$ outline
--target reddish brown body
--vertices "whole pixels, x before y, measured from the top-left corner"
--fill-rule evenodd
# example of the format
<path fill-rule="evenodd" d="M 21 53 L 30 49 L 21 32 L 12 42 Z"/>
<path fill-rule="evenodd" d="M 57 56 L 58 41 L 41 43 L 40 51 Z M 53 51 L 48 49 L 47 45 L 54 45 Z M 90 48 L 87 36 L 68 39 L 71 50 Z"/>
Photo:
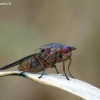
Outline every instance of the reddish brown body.
<path fill-rule="evenodd" d="M 72 53 L 71 52 L 77 48 L 69 46 L 64 46 L 60 44 L 55 43 L 51 43 L 49 44 L 48 44 L 44 46 L 41 48 L 40 49 L 39 53 L 32 54 L 17 61 L 11 64 L 5 66 L 1 68 L 0 69 L 1 70 L 2 70 L 12 67 L 16 65 L 20 65 L 18 67 L 19 70 L 26 72 L 36 73 L 37 72 L 43 71 L 43 72 L 39 78 L 41 78 L 44 73 L 45 69 L 48 68 L 53 68 L 53 66 L 56 70 L 59 75 L 59 72 L 58 71 L 55 64 L 61 62 L 63 62 L 63 70 L 67 79 L 69 80 L 69 79 L 66 74 L 65 70 L 65 66 L 64 62 L 68 60 L 70 60 L 68 67 L 68 70 L 71 77 L 73 77 L 70 72 L 69 69 L 71 62 L 72 59 L 71 58 Z"/>

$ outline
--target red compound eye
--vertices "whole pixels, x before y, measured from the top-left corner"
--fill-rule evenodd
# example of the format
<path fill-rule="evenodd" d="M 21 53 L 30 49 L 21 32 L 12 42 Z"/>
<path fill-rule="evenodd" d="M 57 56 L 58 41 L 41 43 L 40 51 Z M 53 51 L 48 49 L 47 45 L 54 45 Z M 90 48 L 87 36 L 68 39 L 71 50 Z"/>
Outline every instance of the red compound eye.
<path fill-rule="evenodd" d="M 63 46 L 62 51 L 64 53 L 66 53 L 70 50 L 68 48 L 64 47 Z"/>

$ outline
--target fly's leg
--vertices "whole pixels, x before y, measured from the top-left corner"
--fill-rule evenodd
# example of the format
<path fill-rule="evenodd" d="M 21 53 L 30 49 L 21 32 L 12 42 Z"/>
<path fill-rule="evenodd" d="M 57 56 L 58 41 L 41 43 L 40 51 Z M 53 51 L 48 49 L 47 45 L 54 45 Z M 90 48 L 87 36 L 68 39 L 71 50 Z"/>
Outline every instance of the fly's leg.
<path fill-rule="evenodd" d="M 19 75 L 19 76 L 23 76 L 24 78 L 25 74 L 24 73 L 26 72 L 22 71 Z"/>
<path fill-rule="evenodd" d="M 69 78 L 67 76 L 65 69 L 65 64 L 63 60 L 63 71 L 67 79 L 69 80 Z"/>
<path fill-rule="evenodd" d="M 39 76 L 40 79 L 43 75 L 45 71 L 45 70 L 44 68 L 42 73 L 41 76 Z"/>
<path fill-rule="evenodd" d="M 56 60 L 55 59 L 52 63 L 52 67 L 54 67 L 57 73 L 58 75 L 59 73 L 59 72 L 56 65 L 55 64 Z"/>
<path fill-rule="evenodd" d="M 68 66 L 68 71 L 71 77 L 74 78 L 70 72 L 70 70 L 69 70 L 72 60 L 71 58 Z"/>
<path fill-rule="evenodd" d="M 56 70 L 57 74 L 59 74 L 59 72 L 56 65 L 53 65 Z"/>
<path fill-rule="evenodd" d="M 43 71 L 41 75 L 42 76 L 39 76 L 40 79 L 43 75 L 45 71 L 45 67 L 44 66 L 41 62 L 38 56 L 36 56 L 36 57 L 41 65 L 43 69 Z"/>

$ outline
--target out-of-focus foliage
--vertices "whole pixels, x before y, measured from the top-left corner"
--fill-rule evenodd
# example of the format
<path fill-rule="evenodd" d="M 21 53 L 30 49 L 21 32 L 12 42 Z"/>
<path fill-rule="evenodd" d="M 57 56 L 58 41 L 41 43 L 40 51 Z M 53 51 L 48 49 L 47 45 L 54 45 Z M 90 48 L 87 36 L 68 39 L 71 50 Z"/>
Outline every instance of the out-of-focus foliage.
<path fill-rule="evenodd" d="M 0 4 L 0 65 L 1 67 L 8 64 L 13 62 L 23 57 L 35 52 L 34 50 L 36 50 L 41 45 L 54 42 L 54 43 L 58 43 L 76 46 L 77 50 L 73 52 L 73 56 L 72 57 L 73 59 L 70 70 L 76 78 L 80 79 L 87 82 L 100 88 L 100 77 L 99 79 L 100 71 L 100 55 L 99 57 L 100 51 L 100 10 L 99 12 L 100 6 L 100 1 L 98 0 L 30 0 L 9 0 L 11 1 L 5 0 L 5 2 L 11 2 L 12 6 L 1 6 Z M 77 97 L 58 89 L 49 87 L 50 86 L 45 86 L 40 84 L 20 77 L 14 77 L 6 77 L 0 78 L 0 100 L 13 100 L 41 100 L 53 100 L 60 99 L 64 100 L 69 99 L 67 100 L 72 100 L 76 98 L 77 100 L 81 100 L 83 99 Z M 62 68 L 62 64 L 57 64 L 58 68 L 58 70 L 62 73 L 63 73 Z M 48 69 L 48 72 L 54 72 L 55 74 L 55 69 Z M 15 67 L 8 70 L 17 70 L 17 66 Z M 67 66 L 68 62 L 66 62 L 66 69 L 67 71 Z M 1 0 L 0 2 L 4 2 L 4 0 Z"/>

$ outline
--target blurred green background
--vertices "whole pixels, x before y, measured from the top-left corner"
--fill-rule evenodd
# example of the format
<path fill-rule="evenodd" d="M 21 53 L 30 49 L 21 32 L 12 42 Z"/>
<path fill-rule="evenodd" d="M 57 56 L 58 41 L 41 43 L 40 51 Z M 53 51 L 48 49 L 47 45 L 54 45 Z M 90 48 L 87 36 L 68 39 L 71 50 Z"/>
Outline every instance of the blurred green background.
<path fill-rule="evenodd" d="M 35 50 L 40 46 L 49 43 L 59 43 L 73 46 L 75 45 L 77 49 L 78 50 L 73 51 L 73 54 L 72 59 L 73 59 L 70 70 L 73 74 L 75 78 L 82 80 L 91 84 L 99 88 L 100 88 L 100 60 L 99 62 L 100 56 L 100 21 L 100 0 L 9 0 L 0 0 L 0 3 L 5 2 L 11 2 L 11 6 L 1 6 L 0 4 L 0 67 L 4 67 L 3 66 L 13 62 L 30 54 L 34 53 L 34 49 Z M 48 86 L 43 85 L 33 81 L 26 79 L 22 77 L 14 76 L 10 76 L 8 77 L 4 77 L 0 78 L 0 100 L 58 100 L 56 99 L 63 100 L 82 100 L 82 99 L 76 96 L 64 91 Z M 57 63 L 58 69 L 63 75 L 62 67 L 62 63 L 58 64 Z M 55 69 L 48 69 L 47 72 L 52 73 L 56 73 Z M 16 65 L 16 67 L 7 70 L 18 70 Z M 67 68 L 68 62 L 66 62 L 66 70 L 67 72 Z"/>

